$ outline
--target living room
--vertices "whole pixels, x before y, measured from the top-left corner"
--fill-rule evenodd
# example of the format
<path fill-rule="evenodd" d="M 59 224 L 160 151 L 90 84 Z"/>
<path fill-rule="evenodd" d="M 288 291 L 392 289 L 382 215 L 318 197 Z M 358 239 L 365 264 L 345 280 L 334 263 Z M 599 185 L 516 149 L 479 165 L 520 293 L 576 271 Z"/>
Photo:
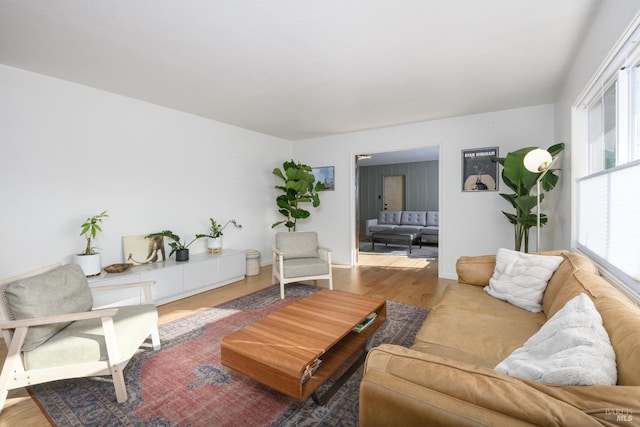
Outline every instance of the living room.
<path fill-rule="evenodd" d="M 637 21 L 640 2 L 633 0 L 588 1 L 589 7 L 580 9 L 582 26 L 557 77 L 552 96 L 493 109 L 497 88 L 488 88 L 485 96 L 490 107 L 424 120 L 417 117 L 392 124 L 372 114 L 368 121 L 359 122 L 356 130 L 333 132 L 310 126 L 308 132 L 284 137 L 274 131 L 281 123 L 262 123 L 262 132 L 187 112 L 190 97 L 207 106 L 206 97 L 226 96 L 225 80 L 202 92 L 174 87 L 173 107 L 152 92 L 153 85 L 172 87 L 172 78 L 180 69 L 180 52 L 172 52 L 145 77 L 151 85 L 142 87 L 126 82 L 128 64 L 105 61 L 95 68 L 107 84 L 98 88 L 90 79 L 80 51 L 67 51 L 63 57 L 59 45 L 73 45 L 74 36 L 62 25 L 58 32 L 30 40 L 23 32 L 39 33 L 35 18 L 31 27 L 19 28 L 19 3 L 7 2 L 2 5 L 0 57 L 0 108 L 2 112 L 0 188 L 4 198 L 0 228 L 2 239 L 0 277 L 7 277 L 57 262 L 67 263 L 83 246 L 78 227 L 86 217 L 107 209 L 110 215 L 97 242 L 105 265 L 123 262 L 122 237 L 171 229 L 185 238 L 206 231 L 208 218 L 237 219 L 244 227 L 224 235 L 224 248 L 259 249 L 263 268 L 269 265 L 274 233 L 270 225 L 279 219 L 275 203 L 277 181 L 270 171 L 291 158 L 311 166 L 335 166 L 335 190 L 321 193 L 321 205 L 300 229 L 317 231 L 322 245 L 332 247 L 335 265 L 353 267 L 356 258 L 355 159 L 356 154 L 439 147 L 439 210 L 441 215 L 438 272 L 440 278 L 456 280 L 456 261 L 462 256 L 495 253 L 498 248 L 513 248 L 513 228 L 500 213 L 509 207 L 496 192 L 461 192 L 461 149 L 499 147 L 501 156 L 523 147 L 547 147 L 559 141 L 568 145 L 559 161 L 560 183 L 543 201 L 550 221 L 541 231 L 540 250 L 569 249 L 575 247 L 575 208 L 572 195 L 587 150 L 572 122 L 573 105 L 630 24 Z M 313 110 L 296 110 L 295 106 L 284 111 L 282 121 L 314 123 Z M 453 63 L 461 87 L 484 85 L 459 70 L 466 61 Z M 48 32 L 58 24 L 47 21 L 45 8 L 34 13 Z M 245 79 L 262 79 L 248 61 Z M 237 112 L 250 107 L 246 99 L 227 108 Z M 192 253 L 206 252 L 205 241 L 194 242 Z M 534 63 L 541 73 L 557 64 Z M 224 107 L 214 106 L 212 112 L 225 116 Z M 554 14 L 555 5 L 548 1 L 546 14 Z M 26 45 L 20 49 L 8 48 L 19 40 Z M 84 15 L 78 11 L 79 26 Z M 193 80 L 207 79 L 199 74 Z"/>
<path fill-rule="evenodd" d="M 107 209 L 111 216 L 99 243 L 105 265 L 122 261 L 121 237 L 171 228 L 183 237 L 204 231 L 209 217 L 238 219 L 244 230 L 225 236 L 225 247 L 260 249 L 265 264 L 274 237 L 270 226 L 279 217 L 274 204 L 276 180 L 269 172 L 290 157 L 313 166 L 335 166 L 336 190 L 322 193 L 322 206 L 314 212 L 313 229 L 319 232 L 323 243 L 333 248 L 335 263 L 351 265 L 354 261 L 355 235 L 355 196 L 353 162 L 355 154 L 440 146 L 440 181 L 441 242 L 439 256 L 441 277 L 455 278 L 454 261 L 461 255 L 495 252 L 496 247 L 512 247 L 511 227 L 499 213 L 506 207 L 496 193 L 472 194 L 460 192 L 460 150 L 498 145 L 501 155 L 524 146 L 548 146 L 561 140 L 569 143 L 571 136 L 571 104 L 632 17 L 632 9 L 603 3 L 602 20 L 612 20 L 593 27 L 591 32 L 603 32 L 610 41 L 596 47 L 583 45 L 578 60 L 589 63 L 566 75 L 564 89 L 558 89 L 555 102 L 314 138 L 293 141 L 229 125 L 110 92 L 28 71 L 9 65 L 19 59 L 4 58 L 1 70 L 2 102 L 6 125 L 2 127 L 3 153 L 2 184 L 7 203 L 3 210 L 2 239 L 13 243 L 1 249 L 4 262 L 0 272 L 3 278 L 57 260 L 67 261 L 83 242 L 75 229 L 89 215 Z M 570 191 L 570 180 L 565 172 L 558 188 L 548 199 L 554 217 L 542 231 L 542 249 L 571 246 L 571 198 L 559 196 Z M 570 172 L 570 145 L 559 166 Z M 50 57 L 51 66 L 75 67 Z M 204 250 L 204 242 L 196 242 L 191 250 L 195 253 Z"/>

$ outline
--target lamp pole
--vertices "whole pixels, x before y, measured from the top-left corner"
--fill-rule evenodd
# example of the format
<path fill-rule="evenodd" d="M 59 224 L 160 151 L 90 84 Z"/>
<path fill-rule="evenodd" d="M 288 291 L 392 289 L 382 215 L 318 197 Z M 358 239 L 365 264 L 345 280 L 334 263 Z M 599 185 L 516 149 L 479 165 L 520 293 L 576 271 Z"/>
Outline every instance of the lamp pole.
<path fill-rule="evenodd" d="M 539 252 L 541 220 L 541 214 L 540 210 L 541 202 L 540 196 L 541 192 L 541 181 L 556 161 L 558 160 L 559 156 L 552 157 L 548 151 L 543 149 L 535 149 L 526 154 L 523 162 L 526 169 L 532 172 L 540 174 L 536 181 L 536 189 L 537 193 L 536 197 L 537 205 L 537 218 L 536 229 L 537 233 L 536 240 L 536 252 Z"/>

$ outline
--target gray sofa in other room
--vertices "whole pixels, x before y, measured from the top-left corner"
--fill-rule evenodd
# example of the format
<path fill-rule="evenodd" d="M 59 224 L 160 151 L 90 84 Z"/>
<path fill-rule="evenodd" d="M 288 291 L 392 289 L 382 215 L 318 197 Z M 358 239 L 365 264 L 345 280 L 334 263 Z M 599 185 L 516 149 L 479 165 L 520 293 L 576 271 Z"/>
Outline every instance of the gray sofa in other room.
<path fill-rule="evenodd" d="M 381 211 L 377 219 L 371 219 L 366 221 L 366 235 L 370 236 L 375 232 L 399 228 L 406 228 L 418 230 L 422 235 L 422 242 L 438 244 L 439 230 L 439 211 Z"/>

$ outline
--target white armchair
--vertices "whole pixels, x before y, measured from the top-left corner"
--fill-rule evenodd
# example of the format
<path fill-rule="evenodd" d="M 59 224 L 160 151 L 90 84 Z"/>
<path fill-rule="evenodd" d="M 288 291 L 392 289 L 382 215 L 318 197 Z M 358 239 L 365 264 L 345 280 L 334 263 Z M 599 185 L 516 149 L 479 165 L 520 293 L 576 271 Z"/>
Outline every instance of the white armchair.
<path fill-rule="evenodd" d="M 329 289 L 333 290 L 333 286 L 330 249 L 318 246 L 317 232 L 276 232 L 275 246 L 273 248 L 272 278 L 280 283 L 281 296 L 284 300 L 284 284 L 307 280 L 325 279 L 329 281 Z"/>
<path fill-rule="evenodd" d="M 0 375 L 0 412 L 3 409 L 9 390 L 60 379 L 112 375 L 117 402 L 126 402 L 127 394 L 123 373 L 124 368 L 141 344 L 150 336 L 153 349 L 161 349 L 157 325 L 158 316 L 156 308 L 152 301 L 151 287 L 155 282 L 147 282 L 90 288 L 80 267 L 75 264 L 55 265 L 0 281 L 0 327 L 9 351 Z M 143 288 L 146 304 L 93 310 L 92 292 L 133 286 Z"/>

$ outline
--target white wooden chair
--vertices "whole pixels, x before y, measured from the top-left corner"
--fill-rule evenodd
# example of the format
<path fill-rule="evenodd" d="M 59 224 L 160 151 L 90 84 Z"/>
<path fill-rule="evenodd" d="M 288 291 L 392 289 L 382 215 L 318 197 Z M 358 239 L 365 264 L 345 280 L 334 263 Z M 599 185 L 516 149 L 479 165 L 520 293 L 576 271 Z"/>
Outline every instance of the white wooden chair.
<path fill-rule="evenodd" d="M 80 266 L 73 264 L 62 266 L 58 264 L 0 281 L 0 324 L 8 351 L 0 377 L 0 412 L 3 409 L 9 390 L 61 379 L 112 375 L 117 402 L 124 402 L 127 398 L 123 369 L 142 343 L 150 336 L 153 349 L 161 349 L 157 325 L 157 310 L 152 301 L 151 287 L 155 282 L 145 282 L 90 288 Z M 93 310 L 92 292 L 142 286 L 146 304 Z"/>
<path fill-rule="evenodd" d="M 280 282 L 281 298 L 284 299 L 284 284 L 308 280 L 325 279 L 329 281 L 329 289 L 333 290 L 333 286 L 330 249 L 318 246 L 317 232 L 277 232 L 273 250 L 272 275 L 274 280 Z"/>

